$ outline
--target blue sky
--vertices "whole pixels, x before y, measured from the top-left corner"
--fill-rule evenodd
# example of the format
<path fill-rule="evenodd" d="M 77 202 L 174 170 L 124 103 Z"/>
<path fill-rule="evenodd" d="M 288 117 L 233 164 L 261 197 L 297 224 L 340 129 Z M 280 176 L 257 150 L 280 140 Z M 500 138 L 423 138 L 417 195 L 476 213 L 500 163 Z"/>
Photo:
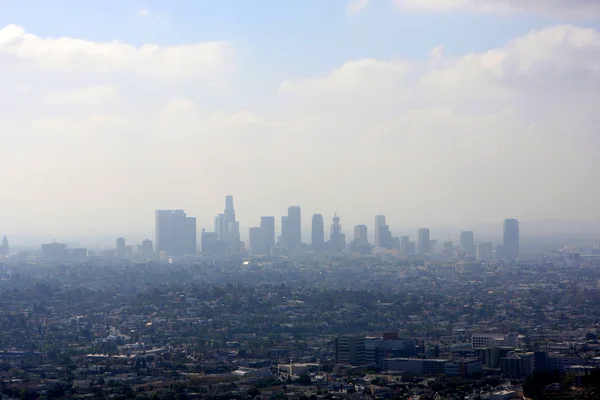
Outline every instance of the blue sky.
<path fill-rule="evenodd" d="M 199 228 L 211 226 L 226 194 L 234 194 L 242 226 L 253 226 L 261 215 L 282 215 L 290 204 L 301 204 L 306 225 L 314 212 L 324 214 L 342 204 L 344 227 L 371 222 L 376 214 L 386 214 L 395 234 L 411 234 L 407 227 L 451 225 L 466 231 L 476 223 L 518 219 L 599 219 L 600 188 L 588 183 L 600 180 L 600 161 L 597 156 L 600 94 L 600 3 L 596 0 L 301 0 L 102 0 L 0 0 L 0 171 L 11 171 L 1 182 L 11 195 L 0 209 L 1 235 L 38 232 L 53 237 L 76 234 L 85 225 L 92 234 L 125 235 L 152 231 L 153 209 L 181 208 L 198 217 Z M 358 12 L 349 12 L 350 4 L 364 4 Z"/>
<path fill-rule="evenodd" d="M 347 12 L 348 1 L 344 0 L 180 0 L 168 1 L 114 0 L 92 1 L 66 0 L 2 0 L 0 4 L 0 26 L 11 24 L 21 25 L 36 35 L 54 37 L 66 36 L 98 41 L 120 40 L 135 45 L 150 43 L 166 45 L 217 40 L 230 40 L 243 49 L 249 49 L 254 57 L 265 65 L 277 64 L 293 76 L 321 73 L 350 59 L 371 58 L 425 58 L 434 47 L 442 46 L 448 55 L 458 55 L 486 50 L 498 46 L 531 30 L 557 24 L 575 22 L 580 26 L 598 27 L 593 18 L 560 18 L 546 14 L 478 15 L 465 12 L 436 12 L 400 10 L 387 0 L 374 0 L 359 13 L 352 15 Z M 148 10 L 148 15 L 139 15 L 141 10 Z"/>

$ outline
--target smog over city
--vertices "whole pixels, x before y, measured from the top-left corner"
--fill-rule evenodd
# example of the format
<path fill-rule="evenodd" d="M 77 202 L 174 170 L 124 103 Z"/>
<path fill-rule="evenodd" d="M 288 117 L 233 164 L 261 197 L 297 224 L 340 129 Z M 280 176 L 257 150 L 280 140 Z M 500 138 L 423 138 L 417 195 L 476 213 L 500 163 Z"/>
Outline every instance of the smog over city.
<path fill-rule="evenodd" d="M 0 7 L 0 399 L 600 399 L 600 97 L 600 0 L 137 0 L 5 0 Z"/>

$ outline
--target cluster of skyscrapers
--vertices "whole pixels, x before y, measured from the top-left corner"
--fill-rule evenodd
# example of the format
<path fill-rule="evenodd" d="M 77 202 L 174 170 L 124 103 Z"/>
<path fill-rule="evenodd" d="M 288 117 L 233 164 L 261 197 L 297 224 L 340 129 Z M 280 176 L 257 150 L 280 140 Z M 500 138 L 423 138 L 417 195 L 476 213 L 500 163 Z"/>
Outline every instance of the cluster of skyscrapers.
<path fill-rule="evenodd" d="M 407 255 L 425 256 L 436 252 L 437 242 L 430 237 L 430 230 L 426 228 L 419 229 L 416 242 L 411 241 L 409 236 L 393 237 L 385 215 L 376 215 L 374 227 L 374 246 L 368 242 L 368 225 L 355 225 L 354 230 L 354 239 L 348 244 L 338 216 L 335 212 L 330 228 L 329 241 L 325 238 L 324 219 L 321 214 L 312 215 L 310 243 L 302 243 L 302 215 L 300 206 L 289 206 L 287 214 L 281 217 L 281 227 L 280 236 L 276 237 L 275 216 L 262 216 L 259 226 L 249 228 L 249 245 L 246 249 L 240 238 L 240 225 L 236 218 L 233 200 L 233 196 L 226 196 L 224 212 L 216 216 L 213 232 L 202 229 L 200 244 L 202 253 L 207 256 L 230 255 L 249 253 L 255 255 L 293 255 L 301 252 L 324 253 L 339 253 L 347 251 L 352 253 L 369 254 L 375 249 L 380 252 L 397 251 Z M 156 214 L 156 252 L 171 256 L 178 256 L 196 253 L 196 218 L 189 217 L 181 210 L 158 210 Z M 507 219 L 504 223 L 504 236 L 503 245 L 496 246 L 495 254 L 493 243 L 482 243 L 476 246 L 473 231 L 464 231 L 460 233 L 460 247 L 457 249 L 449 242 L 444 243 L 442 250 L 458 250 L 464 255 L 485 259 L 495 258 L 515 261 L 519 256 L 519 222 L 514 219 Z M 122 253 L 123 246 L 117 245 L 117 254 Z"/>
<path fill-rule="evenodd" d="M 280 235 L 276 237 L 275 216 L 262 216 L 259 226 L 249 228 L 248 249 L 240 239 L 240 224 L 236 217 L 233 196 L 226 196 L 224 211 L 215 217 L 213 231 L 201 230 L 200 251 L 204 256 L 222 256 L 248 254 L 255 255 L 295 255 L 304 253 L 321 254 L 337 254 L 342 253 L 363 254 L 395 252 L 409 256 L 423 257 L 443 253 L 486 260 L 518 260 L 520 252 L 519 222 L 515 219 L 505 219 L 503 227 L 503 243 L 494 247 L 493 243 L 487 242 L 476 245 L 473 231 L 461 231 L 459 248 L 447 240 L 439 250 L 436 240 L 431 240 L 429 228 L 419 228 L 416 242 L 410 240 L 409 236 L 394 237 L 384 215 L 376 215 L 374 226 L 374 243 L 370 244 L 367 225 L 355 225 L 353 240 L 347 243 L 337 211 L 333 216 L 328 241 L 325 235 L 323 214 L 313 214 L 311 222 L 310 243 L 302 243 L 302 215 L 300 206 L 289 206 L 286 215 L 282 216 Z M 145 261 L 198 254 L 196 218 L 188 216 L 183 210 L 156 210 L 155 215 L 155 242 L 146 238 L 141 244 L 127 245 L 124 237 L 117 238 L 114 253 L 115 258 Z M 40 256 L 45 259 L 56 260 L 81 260 L 88 257 L 88 251 L 82 248 L 68 249 L 65 243 L 50 243 L 42 245 Z M 10 256 L 9 240 L 5 235 L 0 243 L 0 258 Z"/>

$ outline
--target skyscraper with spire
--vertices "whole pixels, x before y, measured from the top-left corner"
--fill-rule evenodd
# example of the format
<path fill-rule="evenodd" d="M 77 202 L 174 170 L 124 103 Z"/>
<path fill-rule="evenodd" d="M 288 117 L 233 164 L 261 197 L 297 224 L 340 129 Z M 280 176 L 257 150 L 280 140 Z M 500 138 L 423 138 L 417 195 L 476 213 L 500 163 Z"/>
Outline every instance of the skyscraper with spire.
<path fill-rule="evenodd" d="M 223 214 L 219 214 L 216 220 L 217 233 L 219 234 L 219 239 L 227 243 L 227 254 L 237 254 L 243 252 L 243 246 L 240 237 L 240 232 L 239 223 L 236 219 L 233 199 L 233 195 L 227 195 L 225 199 L 225 209 Z"/>
<path fill-rule="evenodd" d="M 330 240 L 329 242 L 330 246 L 330 250 L 334 252 L 342 252 L 345 248 L 345 236 L 342 232 L 340 221 L 340 217 L 335 213 L 333 218 L 333 222 L 331 226 L 330 236 Z"/>

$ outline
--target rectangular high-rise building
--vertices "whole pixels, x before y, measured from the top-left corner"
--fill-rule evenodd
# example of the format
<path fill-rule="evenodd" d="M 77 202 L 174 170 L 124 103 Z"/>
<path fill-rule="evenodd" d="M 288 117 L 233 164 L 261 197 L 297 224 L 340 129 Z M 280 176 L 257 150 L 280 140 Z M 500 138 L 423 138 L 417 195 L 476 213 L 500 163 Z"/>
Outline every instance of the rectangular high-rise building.
<path fill-rule="evenodd" d="M 116 257 L 119 259 L 123 259 L 127 255 L 127 251 L 125 238 L 121 237 L 120 237 L 116 239 Z"/>
<path fill-rule="evenodd" d="M 391 248 L 391 237 L 392 239 L 391 233 L 389 227 L 386 223 L 386 217 L 383 215 L 377 215 L 375 218 L 375 230 L 374 234 L 375 242 L 375 247 L 386 248 Z"/>
<path fill-rule="evenodd" d="M 311 245 L 314 250 L 322 250 L 325 242 L 324 229 L 324 222 L 322 214 L 314 214 L 312 218 L 311 231 Z"/>
<path fill-rule="evenodd" d="M 488 242 L 484 243 L 482 243 L 477 246 L 476 256 L 478 260 L 487 260 L 491 261 L 493 258 L 493 244 Z"/>
<path fill-rule="evenodd" d="M 218 239 L 224 240 L 225 234 L 225 215 L 223 214 L 218 214 L 215 218 L 215 232 L 216 234 Z"/>
<path fill-rule="evenodd" d="M 290 206 L 288 209 L 288 228 L 289 232 L 288 239 L 288 250 L 296 250 L 300 248 L 301 242 L 301 208 L 298 206 Z"/>
<path fill-rule="evenodd" d="M 519 221 L 515 219 L 507 219 L 504 221 L 503 232 L 503 236 L 504 256 L 507 261 L 516 260 L 519 258 L 520 250 Z"/>
<path fill-rule="evenodd" d="M 249 249 L 252 254 L 256 255 L 261 254 L 265 254 L 265 250 L 264 239 L 265 239 L 262 228 L 258 227 L 249 228 Z"/>
<path fill-rule="evenodd" d="M 404 249 L 403 250 L 405 254 L 410 255 L 415 255 L 416 253 L 416 248 L 415 242 L 411 241 L 409 241 L 403 245 Z"/>
<path fill-rule="evenodd" d="M 354 228 L 354 241 L 363 243 L 367 243 L 368 241 L 368 235 L 367 226 L 365 225 L 356 225 Z"/>
<path fill-rule="evenodd" d="M 430 251 L 430 230 L 427 228 L 422 228 L 418 230 L 418 252 L 420 255 L 424 255 L 429 253 Z"/>
<path fill-rule="evenodd" d="M 409 236 L 401 236 L 400 239 L 401 248 L 404 252 L 404 246 L 411 241 Z"/>
<path fill-rule="evenodd" d="M 192 254 L 196 254 L 196 218 L 188 217 L 183 210 L 156 210 L 155 217 L 156 252 L 164 252 L 168 256 L 179 256 Z"/>
<path fill-rule="evenodd" d="M 263 254 L 270 254 L 275 246 L 275 217 L 271 216 L 265 216 L 261 218 L 261 226 L 263 238 Z"/>
<path fill-rule="evenodd" d="M 279 242 L 283 247 L 287 249 L 287 246 L 289 239 L 288 240 L 289 232 L 288 216 L 282 216 L 281 219 L 281 234 L 279 238 Z"/>
<path fill-rule="evenodd" d="M 460 234 L 460 245 L 461 249 L 469 254 L 474 254 L 475 250 L 474 241 L 474 236 L 473 231 L 462 231 Z"/>
<path fill-rule="evenodd" d="M 335 353 L 336 363 L 341 364 L 360 365 L 365 363 L 365 338 L 358 336 L 342 336 L 335 338 Z"/>
<path fill-rule="evenodd" d="M 380 227 L 382 226 L 386 226 L 386 220 L 385 215 L 377 215 L 375 218 L 374 240 L 375 243 L 374 243 L 376 247 L 382 247 L 381 244 L 380 232 L 381 233 Z"/>
<path fill-rule="evenodd" d="M 142 242 L 142 244 L 141 257 L 142 261 L 146 261 L 152 259 L 154 255 L 153 243 L 151 240 L 147 239 Z"/>
<path fill-rule="evenodd" d="M 60 243 L 51 243 L 47 244 L 41 244 L 41 257 L 48 260 L 58 261 L 67 259 L 68 252 L 67 251 L 67 245 Z"/>

